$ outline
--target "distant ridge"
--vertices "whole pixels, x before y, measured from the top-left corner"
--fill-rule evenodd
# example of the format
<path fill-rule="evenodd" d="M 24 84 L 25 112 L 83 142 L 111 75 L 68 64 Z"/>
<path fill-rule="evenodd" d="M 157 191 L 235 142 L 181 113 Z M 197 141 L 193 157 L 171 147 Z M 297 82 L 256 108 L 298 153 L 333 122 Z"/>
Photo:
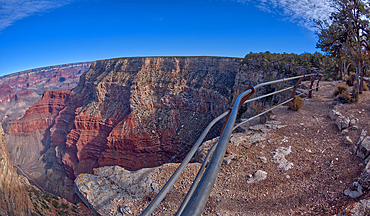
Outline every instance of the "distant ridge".
<path fill-rule="evenodd" d="M 89 65 L 94 61 L 88 61 L 86 62 L 81 62 L 66 64 L 56 65 L 43 67 L 26 70 L 13 73 L 1 76 L 0 77 L 0 81 L 4 78 L 11 77 L 26 73 L 35 72 L 40 71 L 40 72 L 44 71 L 53 70 L 57 70 L 73 67 L 79 66 L 83 64 L 89 64 Z"/>

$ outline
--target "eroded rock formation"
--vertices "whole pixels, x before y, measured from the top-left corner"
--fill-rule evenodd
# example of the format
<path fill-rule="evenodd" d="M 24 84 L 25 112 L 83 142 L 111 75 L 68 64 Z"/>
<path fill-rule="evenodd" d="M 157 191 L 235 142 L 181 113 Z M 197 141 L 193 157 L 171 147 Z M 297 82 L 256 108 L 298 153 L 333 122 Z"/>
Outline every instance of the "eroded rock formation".
<path fill-rule="evenodd" d="M 273 66 L 271 70 L 264 70 L 254 64 L 240 65 L 241 59 L 237 58 L 205 57 L 146 57 L 142 58 L 129 58 L 113 59 L 93 62 L 89 70 L 81 76 L 78 85 L 71 91 L 48 91 L 44 93 L 42 99 L 30 107 L 22 118 L 10 122 L 7 139 L 13 163 L 21 168 L 34 181 L 46 190 L 62 196 L 73 202 L 78 198 L 73 189 L 73 181 L 79 173 L 92 173 L 93 168 L 118 165 L 130 171 L 150 167 L 155 167 L 168 162 L 176 162 L 182 159 L 198 138 L 208 123 L 227 109 L 240 92 L 249 85 L 278 78 L 289 72 L 279 73 Z M 222 125 L 221 121 L 211 132 L 206 139 L 218 136 Z"/>
<path fill-rule="evenodd" d="M 76 175 L 82 173 L 91 173 L 93 168 L 112 165 L 118 165 L 128 170 L 135 170 L 146 167 L 155 167 L 167 162 L 180 160 L 197 139 L 209 122 L 224 111 L 229 106 L 233 93 L 235 76 L 239 69 L 239 58 L 191 57 L 154 57 L 152 58 L 125 58 L 93 62 L 89 71 L 82 75 L 78 86 L 71 91 L 48 91 L 44 93 L 42 99 L 31 106 L 23 117 L 10 123 L 8 136 L 10 153 L 14 162 L 44 189 L 63 196 L 72 201 L 76 198 L 73 188 L 73 181 Z M 209 135 L 218 135 L 221 124 Z"/>
<path fill-rule="evenodd" d="M 32 204 L 25 187 L 21 182 L 16 171 L 14 169 L 10 159 L 5 141 L 5 137 L 1 124 L 0 127 L 0 186 L 0 215 L 31 215 Z"/>
<path fill-rule="evenodd" d="M 91 62 L 82 62 L 84 63 L 79 63 L 60 65 L 35 69 L 20 72 L 0 77 L 0 119 L 5 131 L 7 131 L 9 121 L 20 118 L 31 105 L 39 100 L 43 92 L 49 90 L 55 90 L 72 89 L 77 85 L 80 75 L 89 69 Z"/>

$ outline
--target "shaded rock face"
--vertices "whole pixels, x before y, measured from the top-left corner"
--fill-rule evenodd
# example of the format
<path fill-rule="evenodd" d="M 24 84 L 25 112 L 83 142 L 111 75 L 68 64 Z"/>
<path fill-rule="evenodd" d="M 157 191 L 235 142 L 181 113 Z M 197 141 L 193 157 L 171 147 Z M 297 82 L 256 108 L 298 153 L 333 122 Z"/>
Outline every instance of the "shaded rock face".
<path fill-rule="evenodd" d="M 5 136 L 2 128 L 0 124 L 0 186 L 0 215 L 31 215 L 32 204 L 25 187 L 21 182 L 16 171 L 14 169 L 10 159 L 5 141 Z"/>
<path fill-rule="evenodd" d="M 150 57 L 146 58 L 125 58 L 93 62 L 89 71 L 83 74 L 77 87 L 71 91 L 55 91 L 45 92 L 41 100 L 31 106 L 23 117 L 10 123 L 7 137 L 12 161 L 42 187 L 46 190 L 62 196 L 73 202 L 77 198 L 73 188 L 73 181 L 79 173 L 91 173 L 94 168 L 105 166 L 118 165 L 132 171 L 147 167 L 154 167 L 167 162 L 180 160 L 197 139 L 209 122 L 227 109 L 232 98 L 235 77 L 238 72 L 240 59 L 236 58 L 194 57 Z M 210 135 L 210 137 L 218 135 L 221 122 Z"/>
<path fill-rule="evenodd" d="M 79 63 L 60 65 L 35 69 L 25 71 L 0 77 L 0 119 L 5 131 L 7 131 L 9 121 L 19 118 L 24 115 L 26 110 L 34 103 L 40 100 L 43 92 L 49 90 L 61 90 L 74 88 L 77 84 L 82 73 L 89 69 L 91 62 L 82 62 L 84 63 Z"/>

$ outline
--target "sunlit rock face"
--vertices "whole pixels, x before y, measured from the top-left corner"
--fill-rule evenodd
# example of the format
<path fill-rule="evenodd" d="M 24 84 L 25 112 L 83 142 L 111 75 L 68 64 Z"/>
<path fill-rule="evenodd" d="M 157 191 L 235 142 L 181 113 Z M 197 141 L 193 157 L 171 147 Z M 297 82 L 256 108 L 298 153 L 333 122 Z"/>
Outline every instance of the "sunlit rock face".
<path fill-rule="evenodd" d="M 51 90 L 61 90 L 74 88 L 78 83 L 80 76 L 89 69 L 91 62 L 83 62 L 81 63 L 77 63 L 53 66 L 24 71 L 0 77 L 0 120 L 5 132 L 7 132 L 9 122 L 23 116 L 28 108 L 34 103 L 40 100 L 44 91 Z"/>
<path fill-rule="evenodd" d="M 41 100 L 31 106 L 22 118 L 10 122 L 7 137 L 9 149 L 13 163 L 18 166 L 42 187 L 49 191 L 63 196 L 74 202 L 77 198 L 72 185 L 76 175 L 82 173 L 91 173 L 93 168 L 105 166 L 118 165 L 128 170 L 136 170 L 146 167 L 153 167 L 169 162 L 181 160 L 189 149 L 193 145 L 209 122 L 227 109 L 232 101 L 235 78 L 239 70 L 240 58 L 202 57 L 149 57 L 147 58 L 126 58 L 106 60 L 93 62 L 89 70 L 81 76 L 78 85 L 73 90 L 51 91 L 45 92 Z M 222 123 L 215 126 L 209 137 L 218 136 Z"/>

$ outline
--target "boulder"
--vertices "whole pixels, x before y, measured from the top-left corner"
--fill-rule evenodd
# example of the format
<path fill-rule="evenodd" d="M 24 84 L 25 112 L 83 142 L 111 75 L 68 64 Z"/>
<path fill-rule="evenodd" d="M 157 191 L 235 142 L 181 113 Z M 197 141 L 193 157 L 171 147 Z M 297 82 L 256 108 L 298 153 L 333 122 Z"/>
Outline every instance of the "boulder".
<path fill-rule="evenodd" d="M 359 146 L 357 150 L 357 156 L 363 159 L 365 159 L 370 153 L 370 136 L 368 136 L 364 138 Z"/>
<path fill-rule="evenodd" d="M 110 215 L 112 208 L 114 205 L 114 199 L 120 200 L 124 199 L 132 201 L 134 200 L 143 198 L 146 193 L 153 192 L 158 192 L 158 185 L 152 181 L 153 168 L 146 168 L 133 172 L 124 169 L 118 166 L 108 166 L 94 169 L 94 174 L 80 174 L 75 181 L 76 190 L 80 198 L 87 204 L 91 204 L 93 208 L 101 215 Z"/>
<path fill-rule="evenodd" d="M 349 127 L 350 125 L 350 118 L 348 117 L 338 116 L 335 123 L 338 127 L 338 128 L 340 131 Z"/>
<path fill-rule="evenodd" d="M 363 130 L 362 129 L 360 136 L 359 141 L 358 139 L 357 145 L 358 145 L 363 141 L 367 134 L 367 131 Z"/>
<path fill-rule="evenodd" d="M 244 133 L 234 133 L 236 134 L 232 134 L 230 140 L 230 144 L 228 145 L 235 146 L 239 146 L 243 144 L 248 144 L 249 140 L 249 136 Z"/>
<path fill-rule="evenodd" d="M 330 119 L 335 120 L 340 116 L 341 116 L 343 115 L 339 112 L 335 110 L 331 110 L 329 113 L 329 115 L 328 115 Z"/>
<path fill-rule="evenodd" d="M 362 195 L 363 194 L 362 190 L 362 186 L 357 182 L 354 182 L 349 188 L 344 191 L 344 194 L 351 197 L 352 198 L 356 198 Z"/>

